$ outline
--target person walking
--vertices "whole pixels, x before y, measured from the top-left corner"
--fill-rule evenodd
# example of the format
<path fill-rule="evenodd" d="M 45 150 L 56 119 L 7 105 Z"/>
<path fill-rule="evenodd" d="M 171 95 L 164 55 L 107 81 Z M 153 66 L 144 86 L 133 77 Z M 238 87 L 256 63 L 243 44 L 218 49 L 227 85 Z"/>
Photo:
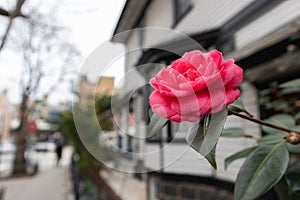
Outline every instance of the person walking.
<path fill-rule="evenodd" d="M 64 144 L 64 139 L 62 135 L 58 132 L 55 132 L 54 135 L 56 146 L 56 156 L 57 160 L 55 161 L 57 161 L 56 165 L 59 166 L 59 163 L 61 159 L 62 155 L 63 148 Z"/>

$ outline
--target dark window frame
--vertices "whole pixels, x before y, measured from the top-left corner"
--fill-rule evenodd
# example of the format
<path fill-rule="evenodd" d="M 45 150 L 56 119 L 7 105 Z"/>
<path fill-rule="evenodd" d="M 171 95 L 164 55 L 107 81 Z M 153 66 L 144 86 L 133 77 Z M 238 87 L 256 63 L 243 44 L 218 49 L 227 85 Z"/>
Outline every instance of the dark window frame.
<path fill-rule="evenodd" d="M 192 1 L 190 0 L 173 0 L 173 11 L 174 21 L 172 27 L 173 28 L 175 28 L 179 23 L 193 8 L 194 7 Z M 184 10 L 178 10 L 180 9 L 179 7 L 180 3 L 182 3 L 183 2 L 190 4 L 186 6 L 187 7 L 182 9 Z"/>

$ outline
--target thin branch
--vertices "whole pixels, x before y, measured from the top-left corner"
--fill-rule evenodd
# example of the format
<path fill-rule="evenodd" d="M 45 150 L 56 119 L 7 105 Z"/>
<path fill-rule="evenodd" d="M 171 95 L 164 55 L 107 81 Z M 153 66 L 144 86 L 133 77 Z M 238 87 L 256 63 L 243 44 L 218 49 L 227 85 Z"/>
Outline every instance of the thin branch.
<path fill-rule="evenodd" d="M 16 4 L 16 5 L 15 9 L 11 12 L 9 12 L 9 15 L 11 19 L 13 19 L 17 17 L 27 17 L 23 15 L 22 12 L 22 7 L 24 4 L 26 0 L 18 0 Z"/>
<path fill-rule="evenodd" d="M 6 10 L 2 8 L 0 8 L 0 15 L 5 16 L 9 17 L 7 16 L 9 16 L 9 12 Z"/>
<path fill-rule="evenodd" d="M 256 123 L 272 128 L 282 131 L 289 133 L 293 132 L 299 135 L 300 135 L 300 132 L 293 130 L 280 126 L 272 124 L 256 118 L 248 116 L 248 115 L 241 114 L 237 112 L 230 110 L 229 109 L 229 114 L 232 114 L 239 117 L 253 122 Z"/>
<path fill-rule="evenodd" d="M 0 53 L 1 51 L 4 46 L 6 42 L 10 31 L 12 26 L 13 20 L 11 19 L 10 18 L 9 23 L 3 36 L 2 39 L 0 47 Z"/>
<path fill-rule="evenodd" d="M 0 47 L 0 53 L 3 48 L 6 42 L 10 31 L 12 26 L 13 20 L 17 17 L 22 17 L 27 18 L 27 16 L 23 15 L 22 10 L 21 12 L 22 7 L 24 4 L 26 0 L 18 0 L 16 4 L 16 6 L 14 10 L 10 12 L 4 9 L 0 8 L 0 15 L 9 17 L 9 23 L 3 36 L 2 35 L 2 39 Z"/>
<path fill-rule="evenodd" d="M 38 72 L 36 72 L 38 75 L 32 90 L 32 93 L 35 94 L 37 90 L 41 80 L 44 74 L 43 73 L 41 67 L 42 69 L 43 63 L 41 56 L 41 51 L 42 51 L 41 49 L 43 42 L 39 42 L 39 44 L 37 48 L 37 56 L 35 66 L 35 70 Z"/>
<path fill-rule="evenodd" d="M 72 62 L 72 56 L 70 55 L 71 56 L 67 57 L 63 63 L 63 64 L 60 68 L 61 70 L 59 76 L 58 74 L 58 79 L 53 83 L 45 94 L 45 95 L 49 96 L 50 93 L 56 90 L 58 84 L 64 80 L 64 77 L 67 71 L 67 68 L 63 67 L 66 65 L 70 65 Z"/>
<path fill-rule="evenodd" d="M 21 11 L 22 7 L 26 0 L 18 0 L 16 6 L 16 10 L 17 10 Z"/>

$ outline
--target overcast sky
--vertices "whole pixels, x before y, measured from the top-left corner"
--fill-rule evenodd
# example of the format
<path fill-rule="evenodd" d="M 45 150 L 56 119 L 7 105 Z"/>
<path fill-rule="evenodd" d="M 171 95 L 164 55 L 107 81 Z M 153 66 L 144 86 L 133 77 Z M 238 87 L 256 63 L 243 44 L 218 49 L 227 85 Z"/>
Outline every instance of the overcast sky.
<path fill-rule="evenodd" d="M 66 26 L 70 29 L 70 38 L 78 47 L 82 54 L 82 58 L 77 67 L 78 71 L 95 49 L 103 47 L 111 49 L 107 46 L 120 15 L 120 13 L 124 5 L 125 0 L 111 0 L 107 1 L 91 0 L 86 1 L 82 0 L 62 0 L 60 4 L 58 14 L 60 23 Z M 17 103 L 20 99 L 20 90 L 19 83 L 21 72 L 21 62 L 17 58 L 16 54 L 8 48 L 0 53 L 0 65 L 1 69 L 0 78 L 0 91 L 7 87 L 8 91 L 8 97 L 12 103 Z M 49 97 L 49 101 L 53 104 L 61 101 L 72 100 L 70 88 L 62 86 L 58 88 L 55 94 L 53 94 Z M 123 60 L 119 59 L 111 65 L 104 75 L 115 76 L 116 80 L 115 83 L 119 85 L 118 81 L 122 78 L 123 72 Z M 53 0 L 52 4 L 48 1 L 41 1 L 44 5 L 40 8 L 49 13 L 53 12 Z M 0 16 L 0 27 L 6 27 L 6 19 Z M 8 0 L 0 2 L 0 6 L 8 6 L 12 2 Z M 26 4 L 39 2 L 39 0 L 27 0 Z M 119 45 L 116 52 L 120 53 L 122 50 Z M 99 59 L 98 65 L 101 66 L 101 59 Z M 96 80 L 93 76 L 90 73 L 90 78 Z M 112 49 L 116 50 L 116 46 Z"/>

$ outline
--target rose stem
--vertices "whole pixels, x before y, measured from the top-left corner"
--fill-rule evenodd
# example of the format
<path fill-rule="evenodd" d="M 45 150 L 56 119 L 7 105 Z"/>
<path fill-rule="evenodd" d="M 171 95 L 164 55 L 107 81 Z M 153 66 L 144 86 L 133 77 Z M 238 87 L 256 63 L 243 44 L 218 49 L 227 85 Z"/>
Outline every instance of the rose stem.
<path fill-rule="evenodd" d="M 279 130 L 290 133 L 293 132 L 299 135 L 300 135 L 300 132 L 296 131 L 283 127 L 269 123 L 256 118 L 251 117 L 247 115 L 241 114 L 237 112 L 230 110 L 228 110 L 229 114 L 232 114 L 244 119 L 266 126 Z"/>

